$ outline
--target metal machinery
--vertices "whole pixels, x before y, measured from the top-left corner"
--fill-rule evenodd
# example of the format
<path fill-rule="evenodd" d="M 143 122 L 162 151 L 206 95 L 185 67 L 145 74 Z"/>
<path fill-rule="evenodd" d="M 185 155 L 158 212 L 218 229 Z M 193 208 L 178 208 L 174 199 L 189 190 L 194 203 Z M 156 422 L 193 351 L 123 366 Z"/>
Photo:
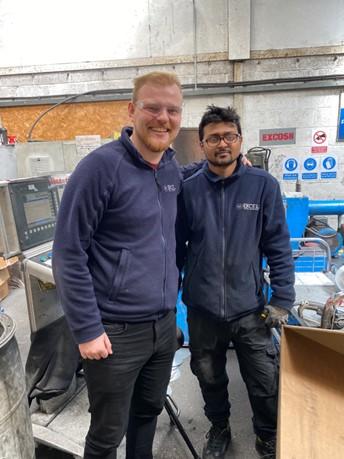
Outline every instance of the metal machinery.
<path fill-rule="evenodd" d="M 286 193 L 284 196 L 288 226 L 292 238 L 309 237 L 317 237 L 326 240 L 330 247 L 332 256 L 337 256 L 340 250 L 343 246 L 344 222 L 344 200 L 311 200 L 300 192 Z M 337 229 L 331 228 L 324 216 L 337 216 Z"/>
<path fill-rule="evenodd" d="M 291 321 L 301 325 L 334 329 L 344 329 L 344 308 L 343 293 L 338 291 L 344 288 L 338 279 L 342 279 L 343 266 L 343 230 L 344 200 L 311 200 L 300 192 L 285 193 L 284 197 L 287 220 L 291 236 L 291 243 L 295 265 L 295 278 L 296 302 L 292 312 Z M 332 228 L 328 223 L 327 217 L 337 216 L 337 228 Z"/>
<path fill-rule="evenodd" d="M 296 294 L 296 302 L 289 319 L 290 323 L 320 327 L 333 328 L 344 328 L 344 294 L 338 294 L 337 290 L 344 290 L 344 282 L 343 251 L 344 221 L 344 200 L 311 200 L 301 193 L 301 183 L 296 181 L 296 192 L 284 193 L 284 201 L 288 226 L 291 238 L 291 244 L 295 266 L 296 280 L 295 286 Z M 253 147 L 247 151 L 246 155 L 254 167 L 269 170 L 269 160 L 272 150 L 262 147 Z M 268 267 L 266 267 L 266 295 L 269 299 L 270 293 Z M 332 218 L 337 215 L 337 228 L 332 228 L 328 223 L 328 217 Z M 275 337 L 279 343 L 279 335 L 276 330 Z M 336 277 L 333 275 L 337 270 Z"/>
<path fill-rule="evenodd" d="M 53 283 L 51 264 L 51 250 L 57 212 L 61 195 L 60 187 L 52 184 L 53 178 L 46 176 L 0 182 L 0 254 L 6 258 L 16 255 L 20 256 L 24 270 L 25 281 L 29 312 L 31 331 L 35 332 L 58 318 L 63 314 L 55 292 L 46 295 L 47 290 L 42 291 L 43 283 Z"/>
<path fill-rule="evenodd" d="M 293 309 L 293 317 L 290 318 L 291 322 L 297 324 L 331 328 L 344 328 L 344 307 L 343 294 L 336 292 L 344 289 L 343 243 L 344 231 L 344 200 L 311 200 L 301 192 L 301 183 L 296 181 L 296 192 L 284 193 L 284 201 L 288 226 L 290 233 L 296 276 L 296 303 Z M 246 155 L 254 167 L 269 170 L 270 148 L 254 147 L 247 151 Z M 337 223 L 336 228 L 332 228 L 327 221 L 337 215 Z M 268 286 L 266 293 L 267 297 L 271 294 Z M 266 275 L 267 284 L 269 284 L 268 271 Z M 308 315 L 312 315 L 311 320 L 307 319 Z"/>
<path fill-rule="evenodd" d="M 264 169 L 267 171 L 269 170 L 269 160 L 271 153 L 271 149 L 262 147 L 253 147 L 247 151 L 246 157 L 249 159 L 252 164 L 253 167 L 256 167 Z"/>
<path fill-rule="evenodd" d="M 31 332 L 31 337 L 57 323 L 63 318 L 63 311 L 57 297 L 51 266 L 51 255 L 52 243 L 58 209 L 64 185 L 68 176 L 53 177 L 49 176 L 43 176 L 0 182 L 0 255 L 6 258 L 16 255 L 20 257 L 24 278 Z M 83 448 L 74 438 L 79 437 L 73 429 L 74 415 L 66 413 L 66 409 L 71 410 L 75 409 L 70 401 L 74 398 L 81 395 L 84 383 L 82 378 L 78 379 L 74 378 L 68 389 L 53 399 L 32 403 L 31 408 L 31 417 L 34 437 L 36 442 L 46 444 L 72 454 L 77 458 L 82 458 Z M 87 413 L 87 403 L 84 395 L 84 403 L 83 410 Z M 47 355 L 52 351 L 48 347 L 42 352 Z M 88 419 L 84 419 L 85 429 Z M 67 430 L 71 435 L 63 435 Z M 71 426 L 68 430 L 68 421 Z"/>

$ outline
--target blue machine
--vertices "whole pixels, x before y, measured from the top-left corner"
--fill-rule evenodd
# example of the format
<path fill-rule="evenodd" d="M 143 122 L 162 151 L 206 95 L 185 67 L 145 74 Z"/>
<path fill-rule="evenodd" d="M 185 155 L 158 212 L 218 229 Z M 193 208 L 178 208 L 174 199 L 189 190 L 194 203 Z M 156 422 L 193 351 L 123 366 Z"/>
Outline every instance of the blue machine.
<path fill-rule="evenodd" d="M 189 342 L 189 336 L 187 322 L 187 308 L 183 302 L 182 303 L 181 294 L 182 296 L 181 291 L 179 291 L 177 301 L 177 314 L 176 318 L 177 326 L 183 331 L 184 337 L 184 343 L 186 346 Z"/>
<path fill-rule="evenodd" d="M 300 243 L 292 240 L 306 237 L 322 239 L 328 243 L 331 252 L 331 256 L 334 257 L 338 255 L 339 250 L 343 248 L 343 234 L 342 236 L 343 227 L 341 220 L 344 213 L 344 200 L 311 200 L 299 192 L 285 194 L 284 199 L 286 210 L 287 221 L 292 241 L 291 243 L 293 251 L 300 250 Z M 295 265 L 296 271 L 324 271 L 324 266 L 323 257 L 313 257 L 311 261 L 313 269 L 308 268 L 306 257 L 303 257 L 302 264 L 295 260 Z M 338 215 L 338 230 L 331 228 L 321 216 Z M 303 247 L 307 249 L 307 242 Z"/>

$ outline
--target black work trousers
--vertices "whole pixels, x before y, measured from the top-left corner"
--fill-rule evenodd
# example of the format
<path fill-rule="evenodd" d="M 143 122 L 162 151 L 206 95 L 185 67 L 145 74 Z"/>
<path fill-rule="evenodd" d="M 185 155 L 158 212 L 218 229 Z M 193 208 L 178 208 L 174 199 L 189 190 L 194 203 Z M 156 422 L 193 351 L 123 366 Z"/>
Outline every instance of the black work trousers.
<path fill-rule="evenodd" d="M 278 374 L 278 356 L 272 340 L 271 330 L 264 323 L 257 312 L 250 314 L 232 322 L 216 321 L 189 308 L 188 313 L 188 321 L 190 340 L 191 362 L 191 370 L 198 378 L 205 404 L 204 408 L 205 414 L 213 424 L 223 424 L 229 419 L 231 406 L 228 391 L 228 377 L 226 369 L 226 355 L 229 343 L 233 343 L 237 356 L 242 377 L 246 385 L 253 414 L 252 419 L 255 433 L 263 439 L 268 439 L 276 435 L 277 421 Z"/>
<path fill-rule="evenodd" d="M 97 360 L 84 360 L 84 366 L 90 406 L 91 422 L 85 443 L 84 459 L 116 459 L 117 448 L 126 433 L 126 459 L 152 459 L 152 446 L 158 416 L 163 408 L 171 372 L 172 361 L 176 348 L 176 336 L 175 313 L 172 311 L 158 321 L 134 324 L 128 323 L 120 323 L 104 324 L 105 330 L 112 344 L 113 354 L 105 359 Z"/>

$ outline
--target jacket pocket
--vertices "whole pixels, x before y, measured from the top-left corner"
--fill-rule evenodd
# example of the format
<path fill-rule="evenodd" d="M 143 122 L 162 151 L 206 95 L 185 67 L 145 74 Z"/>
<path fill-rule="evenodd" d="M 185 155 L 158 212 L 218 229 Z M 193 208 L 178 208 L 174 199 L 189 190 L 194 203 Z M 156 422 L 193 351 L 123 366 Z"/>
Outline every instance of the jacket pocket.
<path fill-rule="evenodd" d="M 108 337 L 119 336 L 123 334 L 124 334 L 127 329 L 127 324 L 125 323 L 104 323 L 103 321 L 103 325 L 106 333 Z"/>
<path fill-rule="evenodd" d="M 255 285 L 255 289 L 256 295 L 260 295 L 261 291 L 261 284 L 260 273 L 255 263 L 251 263 L 251 267 L 253 275 L 253 277 Z"/>
<path fill-rule="evenodd" d="M 130 251 L 126 249 L 121 249 L 118 260 L 117 267 L 115 271 L 110 289 L 109 299 L 113 301 L 116 299 L 120 291 L 123 286 L 126 279 L 129 265 L 130 257 Z"/>
<path fill-rule="evenodd" d="M 191 262 L 185 274 L 184 280 L 183 283 L 184 288 L 186 288 L 189 284 L 194 273 L 199 263 L 201 257 L 204 251 L 204 246 L 200 246 L 200 248 L 198 252 L 194 257 Z"/>

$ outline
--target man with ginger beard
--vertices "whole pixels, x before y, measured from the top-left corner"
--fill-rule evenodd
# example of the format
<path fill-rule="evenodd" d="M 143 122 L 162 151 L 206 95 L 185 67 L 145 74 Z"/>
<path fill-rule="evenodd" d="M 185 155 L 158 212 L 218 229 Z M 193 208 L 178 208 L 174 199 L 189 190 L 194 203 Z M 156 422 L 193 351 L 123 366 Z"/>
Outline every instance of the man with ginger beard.
<path fill-rule="evenodd" d="M 83 358 L 90 406 L 91 421 L 86 440 L 84 458 L 116 459 L 118 445 L 126 433 L 126 459 L 150 459 L 157 418 L 163 407 L 176 345 L 175 311 L 177 295 L 178 273 L 175 261 L 175 223 L 177 202 L 176 198 L 181 186 L 180 170 L 170 146 L 179 132 L 182 112 L 182 95 L 180 82 L 174 73 L 153 72 L 140 76 L 135 80 L 132 100 L 127 108 L 134 128 L 124 128 L 119 139 L 104 145 L 89 154 L 78 165 L 67 183 L 59 211 L 53 250 L 53 271 L 59 296 L 68 322 Z"/>

